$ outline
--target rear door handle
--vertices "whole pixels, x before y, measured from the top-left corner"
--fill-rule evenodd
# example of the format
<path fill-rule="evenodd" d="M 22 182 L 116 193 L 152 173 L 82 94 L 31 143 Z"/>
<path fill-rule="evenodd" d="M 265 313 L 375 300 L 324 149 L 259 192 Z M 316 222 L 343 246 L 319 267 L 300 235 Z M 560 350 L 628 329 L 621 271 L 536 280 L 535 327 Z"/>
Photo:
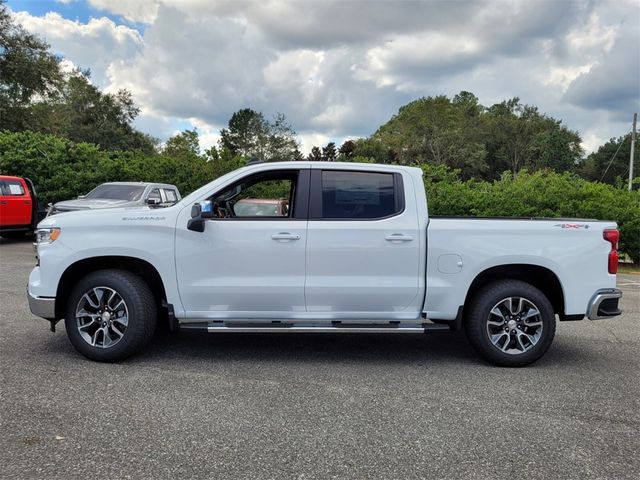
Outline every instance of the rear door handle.
<path fill-rule="evenodd" d="M 300 235 L 296 234 L 291 234 L 287 232 L 279 232 L 281 233 L 271 235 L 271 238 L 275 240 L 298 240 L 301 238 Z"/>
<path fill-rule="evenodd" d="M 9 203 L 6 201 L 0 201 L 0 205 L 6 205 Z"/>
<path fill-rule="evenodd" d="M 389 235 L 385 236 L 385 240 L 393 242 L 395 241 L 404 242 L 412 241 L 413 240 L 413 236 L 409 235 L 405 235 L 397 233 Z"/>

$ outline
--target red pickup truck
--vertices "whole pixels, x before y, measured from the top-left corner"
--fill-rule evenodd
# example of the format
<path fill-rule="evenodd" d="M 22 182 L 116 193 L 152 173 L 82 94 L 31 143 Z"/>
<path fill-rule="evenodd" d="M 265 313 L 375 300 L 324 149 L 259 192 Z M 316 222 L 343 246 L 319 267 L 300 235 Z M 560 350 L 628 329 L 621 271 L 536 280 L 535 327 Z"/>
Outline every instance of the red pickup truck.
<path fill-rule="evenodd" d="M 30 179 L 18 177 L 0 175 L 0 236 L 7 238 L 23 237 L 27 233 L 33 232 L 37 224 L 44 216 L 44 211 L 39 206 L 34 186 Z"/>

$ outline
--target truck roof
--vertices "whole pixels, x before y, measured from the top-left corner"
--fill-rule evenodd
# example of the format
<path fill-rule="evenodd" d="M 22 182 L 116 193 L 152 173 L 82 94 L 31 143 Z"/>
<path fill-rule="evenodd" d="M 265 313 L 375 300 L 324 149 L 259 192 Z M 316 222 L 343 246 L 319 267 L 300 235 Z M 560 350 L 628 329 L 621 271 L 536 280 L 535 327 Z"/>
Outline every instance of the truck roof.
<path fill-rule="evenodd" d="M 388 164 L 366 163 L 332 161 L 308 161 L 304 160 L 302 161 L 270 162 L 256 162 L 243 167 L 245 169 L 255 169 L 267 167 L 279 169 L 288 167 L 297 169 L 301 168 L 355 170 L 376 170 L 383 171 L 387 170 L 394 171 L 403 170 L 420 172 L 422 175 L 422 170 L 417 167 L 397 165 L 398 164 Z"/>
<path fill-rule="evenodd" d="M 175 185 L 163 183 L 151 182 L 106 182 L 100 185 L 115 185 L 138 186 L 154 186 L 172 188 L 177 188 Z"/>
<path fill-rule="evenodd" d="M 21 177 L 6 175 L 0 175 L 0 179 L 17 180 L 22 180 L 25 178 Z"/>

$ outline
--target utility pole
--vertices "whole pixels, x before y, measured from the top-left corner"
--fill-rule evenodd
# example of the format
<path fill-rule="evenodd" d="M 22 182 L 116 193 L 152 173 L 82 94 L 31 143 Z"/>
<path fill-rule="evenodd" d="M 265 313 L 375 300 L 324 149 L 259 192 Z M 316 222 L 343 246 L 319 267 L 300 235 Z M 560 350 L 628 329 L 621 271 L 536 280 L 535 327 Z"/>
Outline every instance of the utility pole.
<path fill-rule="evenodd" d="M 633 174 L 634 164 L 634 155 L 635 147 L 636 131 L 637 117 L 637 113 L 634 113 L 633 121 L 633 125 L 631 137 L 631 147 L 630 158 L 629 171 L 628 190 L 631 191 L 632 189 Z"/>

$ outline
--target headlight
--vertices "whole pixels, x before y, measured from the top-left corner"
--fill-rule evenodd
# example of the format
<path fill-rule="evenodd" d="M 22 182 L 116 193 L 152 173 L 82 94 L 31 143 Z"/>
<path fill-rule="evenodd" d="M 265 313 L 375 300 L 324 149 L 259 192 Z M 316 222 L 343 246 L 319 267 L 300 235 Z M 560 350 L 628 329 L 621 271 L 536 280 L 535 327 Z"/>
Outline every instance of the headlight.
<path fill-rule="evenodd" d="M 36 242 L 38 246 L 47 245 L 55 241 L 60 235 L 62 229 L 55 227 L 57 228 L 47 228 L 37 229 L 35 233 L 36 237 Z"/>

